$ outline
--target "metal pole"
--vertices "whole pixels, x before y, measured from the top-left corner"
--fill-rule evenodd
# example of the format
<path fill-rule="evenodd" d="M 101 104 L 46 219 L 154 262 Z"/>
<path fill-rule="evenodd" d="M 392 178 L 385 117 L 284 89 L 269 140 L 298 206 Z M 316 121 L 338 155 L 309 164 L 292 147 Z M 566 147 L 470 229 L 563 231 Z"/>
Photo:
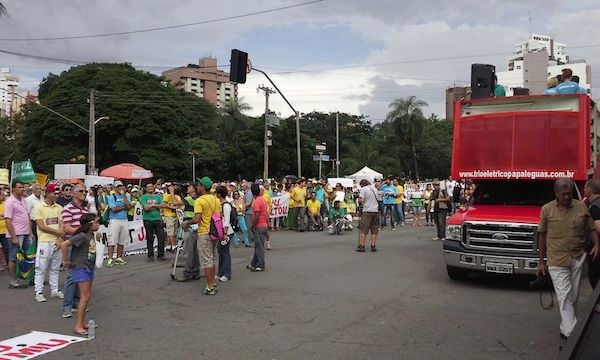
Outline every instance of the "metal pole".
<path fill-rule="evenodd" d="M 195 160 L 195 158 L 196 152 L 192 153 L 192 182 L 195 182 L 196 180 Z"/>
<path fill-rule="evenodd" d="M 301 157 L 300 136 L 300 124 L 299 122 L 300 116 L 298 112 L 296 112 L 296 120 L 295 118 L 296 124 L 296 139 L 297 145 L 296 143 L 297 149 L 297 162 L 298 170 L 297 170 L 299 179 L 301 176 Z"/>
<path fill-rule="evenodd" d="M 322 178 L 322 154 L 324 153 L 320 152 L 319 153 L 319 180 L 323 179 Z"/>
<path fill-rule="evenodd" d="M 258 90 L 264 91 L 265 95 L 265 104 L 264 127 L 264 148 L 263 153 L 264 151 L 263 166 L 263 178 L 264 180 L 268 179 L 269 175 L 269 160 L 268 137 L 268 125 L 269 103 L 269 98 L 270 94 L 274 94 L 275 91 L 265 86 L 259 85 Z"/>
<path fill-rule="evenodd" d="M 340 157 L 339 150 L 339 113 L 336 113 L 336 156 L 335 163 L 336 173 L 336 177 L 339 178 L 340 177 L 339 170 L 339 166 L 340 162 L 339 157 Z"/>
<path fill-rule="evenodd" d="M 89 126 L 88 133 L 89 137 L 88 152 L 88 175 L 95 175 L 95 139 L 95 90 L 91 88 L 89 101 L 90 105 L 89 116 Z"/>

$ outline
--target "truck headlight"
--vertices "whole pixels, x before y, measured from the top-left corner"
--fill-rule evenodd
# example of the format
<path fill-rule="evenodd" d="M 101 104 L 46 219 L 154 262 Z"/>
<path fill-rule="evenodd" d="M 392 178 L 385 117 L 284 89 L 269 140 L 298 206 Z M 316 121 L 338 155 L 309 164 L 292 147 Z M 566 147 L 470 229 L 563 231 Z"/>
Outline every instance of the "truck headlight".
<path fill-rule="evenodd" d="M 457 241 L 461 241 L 462 227 L 461 225 L 448 225 L 446 228 L 446 239 L 449 240 Z"/>

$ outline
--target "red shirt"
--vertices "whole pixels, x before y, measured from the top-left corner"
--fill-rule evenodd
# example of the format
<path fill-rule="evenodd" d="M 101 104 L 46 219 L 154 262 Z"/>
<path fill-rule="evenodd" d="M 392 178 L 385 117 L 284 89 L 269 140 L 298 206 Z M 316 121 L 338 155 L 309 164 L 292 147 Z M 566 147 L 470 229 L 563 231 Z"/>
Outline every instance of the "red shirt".
<path fill-rule="evenodd" d="M 269 216 L 268 209 L 266 201 L 263 197 L 255 197 L 252 206 L 253 213 L 254 211 L 255 216 L 258 215 L 258 222 L 256 226 L 257 228 L 264 227 L 268 227 Z"/>

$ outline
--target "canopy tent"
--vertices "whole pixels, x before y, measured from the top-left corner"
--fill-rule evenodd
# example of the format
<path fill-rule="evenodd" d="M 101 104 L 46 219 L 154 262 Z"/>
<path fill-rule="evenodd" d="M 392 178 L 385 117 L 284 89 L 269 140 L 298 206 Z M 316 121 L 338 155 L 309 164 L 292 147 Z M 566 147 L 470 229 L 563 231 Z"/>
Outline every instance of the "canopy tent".
<path fill-rule="evenodd" d="M 347 176 L 348 178 L 352 178 L 357 183 L 361 183 L 359 182 L 363 179 L 367 179 L 372 183 L 377 179 L 381 179 L 383 178 L 383 174 L 376 171 L 372 169 L 367 166 L 366 166 L 362 168 L 362 169 L 351 175 Z"/>
<path fill-rule="evenodd" d="M 133 180 L 138 180 L 152 178 L 153 176 L 152 172 L 141 167 L 137 165 L 129 163 L 123 163 L 121 164 L 115 165 L 103 170 L 99 175 L 106 177 L 111 177 L 116 179 Z"/>

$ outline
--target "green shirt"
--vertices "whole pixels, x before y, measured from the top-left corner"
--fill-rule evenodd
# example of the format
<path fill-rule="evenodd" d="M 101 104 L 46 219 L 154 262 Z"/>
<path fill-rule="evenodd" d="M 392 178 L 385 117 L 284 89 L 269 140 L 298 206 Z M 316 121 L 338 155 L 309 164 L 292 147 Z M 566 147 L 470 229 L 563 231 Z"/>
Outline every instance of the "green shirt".
<path fill-rule="evenodd" d="M 344 217 L 346 213 L 345 209 L 343 209 L 341 208 L 336 210 L 333 206 L 332 208 L 331 206 L 329 214 L 329 219 L 332 219 L 330 220 L 334 221 L 337 219 Z"/>
<path fill-rule="evenodd" d="M 140 202 L 144 208 L 147 205 L 152 205 L 163 204 L 163 199 L 161 195 L 155 194 L 145 194 L 140 197 Z M 161 221 L 161 216 L 160 209 L 156 209 L 146 210 L 144 209 L 143 214 L 143 221 Z"/>

